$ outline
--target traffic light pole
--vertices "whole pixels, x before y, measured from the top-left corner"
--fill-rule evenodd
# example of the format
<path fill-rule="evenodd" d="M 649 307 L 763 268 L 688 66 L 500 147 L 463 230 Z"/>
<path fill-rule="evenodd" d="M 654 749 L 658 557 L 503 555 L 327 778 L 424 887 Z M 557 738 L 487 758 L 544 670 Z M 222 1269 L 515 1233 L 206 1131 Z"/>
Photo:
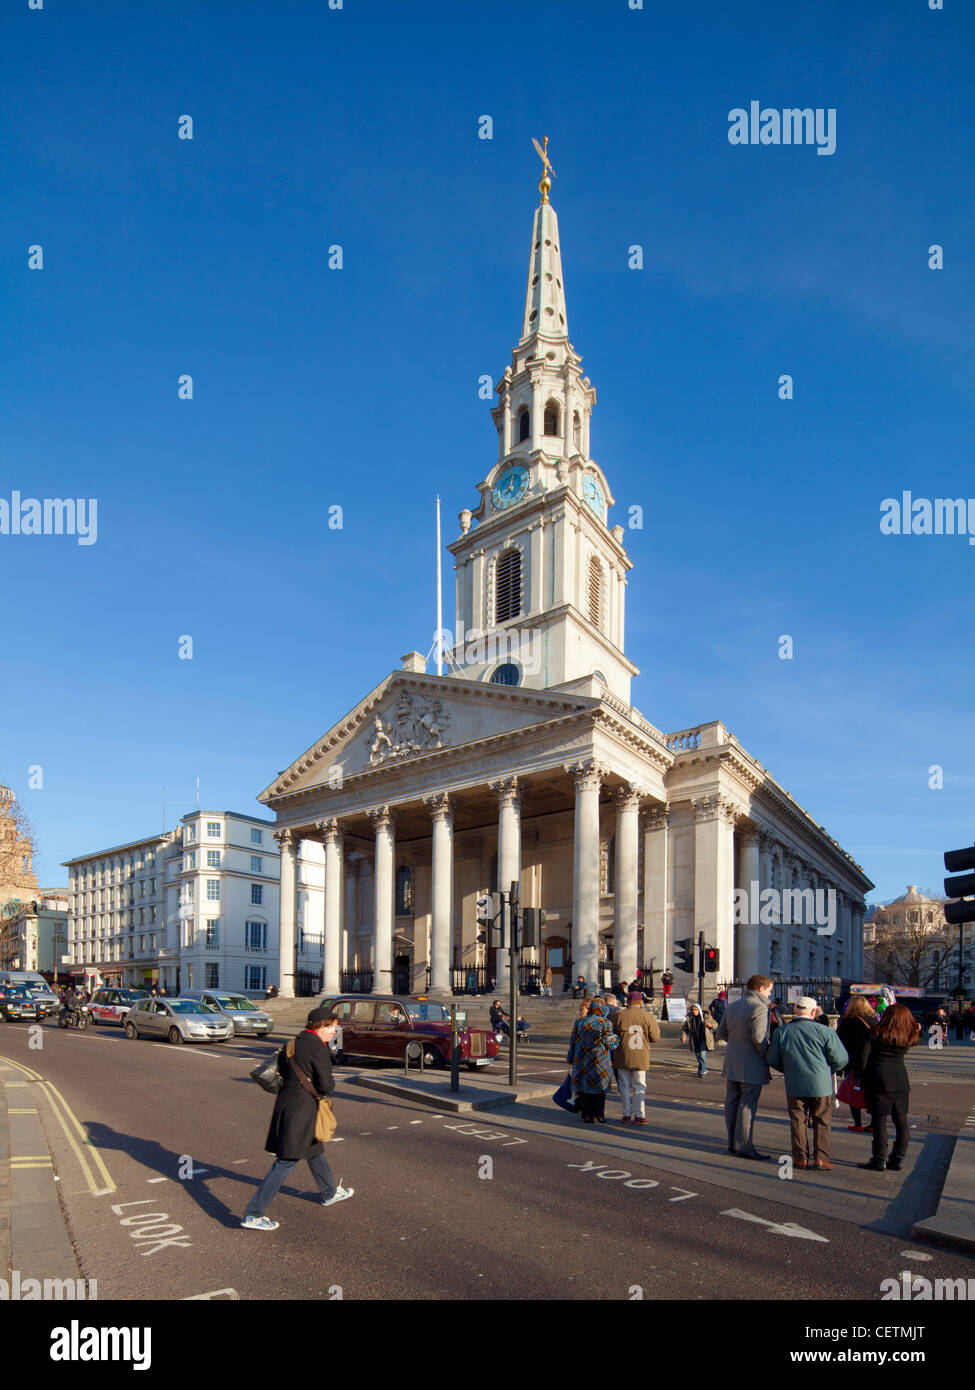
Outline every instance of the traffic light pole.
<path fill-rule="evenodd" d="M 510 892 L 502 898 L 507 897 L 507 911 L 509 972 L 509 1087 L 515 1087 L 517 1080 L 517 1003 L 518 981 L 518 953 L 516 947 L 516 924 L 519 906 L 518 899 L 518 883 L 512 880 Z"/>
<path fill-rule="evenodd" d="M 700 931 L 698 939 L 698 956 L 697 960 L 698 970 L 698 1003 L 703 1017 L 704 962 L 705 941 L 703 931 Z"/>

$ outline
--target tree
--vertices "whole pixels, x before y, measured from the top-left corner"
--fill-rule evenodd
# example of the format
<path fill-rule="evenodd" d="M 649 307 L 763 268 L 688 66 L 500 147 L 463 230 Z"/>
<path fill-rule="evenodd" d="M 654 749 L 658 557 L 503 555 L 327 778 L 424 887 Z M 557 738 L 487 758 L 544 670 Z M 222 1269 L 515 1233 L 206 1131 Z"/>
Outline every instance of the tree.
<path fill-rule="evenodd" d="M 883 975 L 884 981 L 927 989 L 937 982 L 942 970 L 951 967 L 952 952 L 958 950 L 960 930 L 945 923 L 942 899 L 917 897 L 877 908 L 872 924 L 875 928 L 874 961 L 878 976 Z"/>

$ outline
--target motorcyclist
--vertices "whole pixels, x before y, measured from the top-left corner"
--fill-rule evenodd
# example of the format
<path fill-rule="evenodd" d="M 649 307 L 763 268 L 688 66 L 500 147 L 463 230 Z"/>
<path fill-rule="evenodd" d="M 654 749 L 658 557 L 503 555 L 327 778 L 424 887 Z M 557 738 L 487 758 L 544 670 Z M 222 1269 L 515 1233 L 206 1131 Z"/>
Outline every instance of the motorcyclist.
<path fill-rule="evenodd" d="M 76 988 L 73 984 L 69 988 L 64 998 L 62 1010 L 62 1015 L 66 1020 L 69 1025 L 73 1021 L 73 1014 L 80 1014 L 82 1007 L 82 1000 Z"/>

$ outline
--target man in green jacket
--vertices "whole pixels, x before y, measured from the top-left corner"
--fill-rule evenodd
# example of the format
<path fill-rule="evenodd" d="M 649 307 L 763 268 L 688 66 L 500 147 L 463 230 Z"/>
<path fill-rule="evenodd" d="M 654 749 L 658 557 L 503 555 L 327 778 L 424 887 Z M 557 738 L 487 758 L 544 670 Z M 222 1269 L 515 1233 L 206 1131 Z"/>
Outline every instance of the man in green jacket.
<path fill-rule="evenodd" d="M 803 997 L 795 1004 L 793 1021 L 775 1031 L 767 1055 L 768 1065 L 784 1073 L 790 1122 L 793 1168 L 830 1169 L 830 1129 L 833 1093 L 832 1075 L 842 1070 L 849 1061 L 848 1053 L 834 1030 L 825 1028 L 815 1022 L 817 1002 L 809 997 Z M 805 1107 L 812 1112 L 814 1133 L 814 1155 L 810 1156 L 807 1149 Z"/>

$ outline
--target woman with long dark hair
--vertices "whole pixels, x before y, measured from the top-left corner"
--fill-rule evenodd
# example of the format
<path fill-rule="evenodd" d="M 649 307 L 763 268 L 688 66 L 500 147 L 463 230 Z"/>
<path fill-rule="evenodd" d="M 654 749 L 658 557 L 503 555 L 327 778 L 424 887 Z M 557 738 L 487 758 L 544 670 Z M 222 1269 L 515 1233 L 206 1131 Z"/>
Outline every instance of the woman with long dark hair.
<path fill-rule="evenodd" d="M 905 1060 L 907 1051 L 917 1043 L 921 1033 L 921 1026 L 905 1004 L 898 1003 L 887 1007 L 869 1040 L 863 1074 L 863 1085 L 873 1122 L 872 1158 L 858 1167 L 880 1171 L 901 1169 L 909 1141 L 909 1082 Z M 895 1129 L 894 1148 L 888 1157 L 887 1117 L 892 1116 Z"/>
<path fill-rule="evenodd" d="M 850 1060 L 844 1076 L 861 1082 L 866 1062 L 872 1030 L 879 1020 L 866 997 L 860 995 L 854 995 L 849 998 L 837 1028 L 838 1036 L 846 1049 Z M 850 1105 L 853 1124 L 847 1127 L 855 1132 L 863 1132 L 863 1113 L 861 1108 Z"/>

